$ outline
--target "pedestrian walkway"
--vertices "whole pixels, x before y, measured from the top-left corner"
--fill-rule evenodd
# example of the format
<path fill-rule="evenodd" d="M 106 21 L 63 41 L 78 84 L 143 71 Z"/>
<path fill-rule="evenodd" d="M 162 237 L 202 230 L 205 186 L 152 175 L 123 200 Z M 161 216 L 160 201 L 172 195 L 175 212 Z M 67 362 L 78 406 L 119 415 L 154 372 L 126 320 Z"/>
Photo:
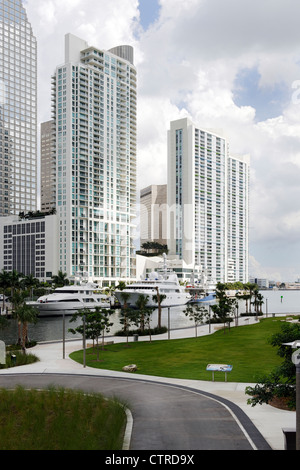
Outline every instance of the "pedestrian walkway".
<path fill-rule="evenodd" d="M 266 404 L 252 407 L 246 403 L 249 396 L 245 394 L 245 388 L 254 384 L 194 380 L 174 379 L 150 376 L 134 373 L 134 379 L 158 382 L 164 384 L 180 385 L 208 393 L 234 403 L 247 415 L 266 440 L 273 450 L 284 450 L 284 437 L 282 428 L 296 428 L 296 413 L 278 409 Z M 70 353 L 83 347 L 82 340 L 70 340 L 72 341 L 41 343 L 29 350 L 38 357 L 40 361 L 30 365 L 1 370 L 0 374 L 37 373 L 85 374 L 91 376 L 124 377 L 133 376 L 129 373 L 90 368 L 77 363 L 69 358 Z M 170 331 L 170 340 L 171 339 L 190 337 L 195 337 L 194 327 Z M 209 334 L 215 332 L 215 326 L 204 325 L 198 328 L 198 336 Z M 255 322 L 255 316 L 248 319 L 239 318 L 239 325 Z M 152 340 L 169 339 L 169 334 L 165 334 L 156 336 L 152 336 Z M 109 341 L 124 342 L 124 337 L 110 337 Z M 139 341 L 148 341 L 150 337 L 140 337 Z M 130 337 L 130 341 L 135 340 Z"/>

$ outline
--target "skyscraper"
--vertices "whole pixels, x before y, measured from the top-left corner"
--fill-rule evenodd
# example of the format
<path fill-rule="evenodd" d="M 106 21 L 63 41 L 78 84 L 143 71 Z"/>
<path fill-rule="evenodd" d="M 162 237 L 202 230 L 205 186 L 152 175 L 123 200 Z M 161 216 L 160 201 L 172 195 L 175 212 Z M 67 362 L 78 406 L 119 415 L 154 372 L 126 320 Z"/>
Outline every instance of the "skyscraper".
<path fill-rule="evenodd" d="M 228 142 L 221 134 L 199 128 L 187 118 L 171 122 L 168 138 L 168 205 L 169 239 L 168 243 L 169 253 L 177 256 L 188 264 L 200 266 L 205 270 L 209 279 L 216 282 L 239 281 L 248 282 L 248 225 L 249 157 L 234 157 L 230 155 Z"/>
<path fill-rule="evenodd" d="M 0 145 L 0 216 L 6 216 L 36 210 L 37 206 L 37 104 L 36 100 L 37 94 L 37 44 L 21 0 L 0 0 L 0 7 Z"/>
<path fill-rule="evenodd" d="M 55 153 L 53 149 L 53 121 L 49 121 L 41 123 L 41 210 L 44 212 L 52 211 L 51 210 L 56 208 L 56 162 Z"/>
<path fill-rule="evenodd" d="M 166 221 L 167 219 L 167 185 L 151 185 L 142 189 L 140 193 L 140 244 L 148 242 L 156 242 L 162 245 L 168 244 L 166 239 L 167 233 Z"/>
<path fill-rule="evenodd" d="M 113 283 L 119 280 L 129 280 L 135 277 L 135 262 L 133 242 L 133 221 L 136 209 L 136 71 L 133 61 L 133 49 L 129 46 L 120 46 L 106 51 L 91 47 L 83 40 L 68 33 L 65 38 L 65 63 L 57 67 L 52 83 L 53 105 L 53 117 L 55 133 L 56 163 L 56 207 L 59 220 L 60 251 L 59 256 L 60 268 L 70 276 L 85 272 L 89 279 L 101 281 L 105 284 Z"/>

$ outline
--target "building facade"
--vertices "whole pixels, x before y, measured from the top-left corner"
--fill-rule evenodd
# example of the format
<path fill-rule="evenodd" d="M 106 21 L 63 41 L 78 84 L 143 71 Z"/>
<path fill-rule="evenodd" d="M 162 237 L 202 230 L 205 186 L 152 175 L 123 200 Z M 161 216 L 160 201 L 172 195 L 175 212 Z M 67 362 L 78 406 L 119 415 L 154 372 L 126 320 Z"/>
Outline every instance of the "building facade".
<path fill-rule="evenodd" d="M 37 47 L 36 40 L 21 0 L 0 0 L 0 7 L 0 145 L 0 216 L 5 216 L 37 210 L 37 73 Z"/>
<path fill-rule="evenodd" d="M 239 157 L 229 156 L 227 164 L 228 173 L 227 174 L 227 180 L 228 184 L 227 189 L 227 282 L 241 281 L 245 283 L 249 281 L 249 196 L 249 185 L 250 157 L 246 155 Z"/>
<path fill-rule="evenodd" d="M 167 185 L 152 185 L 141 190 L 140 195 L 140 244 L 148 242 L 156 242 L 162 245 L 167 245 Z"/>
<path fill-rule="evenodd" d="M 44 212 L 48 212 L 56 208 L 56 163 L 55 150 L 53 147 L 54 140 L 53 137 L 53 121 L 50 120 L 41 124 L 41 196 L 41 210 Z"/>
<path fill-rule="evenodd" d="M 107 284 L 134 279 L 136 274 L 133 240 L 133 221 L 136 211 L 136 104 L 137 94 L 136 71 L 133 61 L 133 49 L 129 46 L 120 46 L 107 51 L 91 47 L 83 40 L 68 33 L 65 38 L 65 63 L 57 67 L 52 82 L 52 115 L 55 133 L 56 175 L 56 208 L 59 221 L 59 269 L 71 276 L 84 272 L 89 279 Z"/>
<path fill-rule="evenodd" d="M 168 246 L 170 255 L 176 255 L 188 265 L 200 266 L 209 280 L 216 282 L 239 281 L 248 282 L 248 216 L 249 158 L 235 158 L 230 156 L 228 142 L 221 134 L 199 128 L 187 118 L 171 122 L 168 137 Z"/>
<path fill-rule="evenodd" d="M 30 218 L 22 219 L 16 216 L 0 217 L 0 246 L 3 248 L 0 253 L 0 270 L 4 269 L 9 272 L 15 270 L 25 276 L 32 275 L 41 281 L 51 281 L 52 275 L 56 275 L 58 271 L 58 258 L 57 254 L 58 238 L 58 220 L 56 215 L 43 217 L 28 219 Z"/>

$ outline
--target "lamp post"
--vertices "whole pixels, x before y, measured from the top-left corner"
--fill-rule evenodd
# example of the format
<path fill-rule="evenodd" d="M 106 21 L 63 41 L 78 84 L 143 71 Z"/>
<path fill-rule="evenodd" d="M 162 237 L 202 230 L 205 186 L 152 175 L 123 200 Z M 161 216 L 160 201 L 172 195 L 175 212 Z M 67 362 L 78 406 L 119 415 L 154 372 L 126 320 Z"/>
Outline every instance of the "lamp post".
<path fill-rule="evenodd" d="M 295 364 L 296 368 L 296 450 L 300 450 L 300 349 L 297 349 L 292 355 L 292 362 Z M 287 346 L 291 346 L 294 350 L 295 349 L 300 347 L 300 340 L 296 340 L 296 341 L 289 343 L 282 343 Z"/>
<path fill-rule="evenodd" d="M 296 369 L 296 450 L 300 450 L 300 349 L 298 349 L 293 353 L 292 358 L 294 365 L 295 363 Z M 300 346 L 300 341 L 298 341 L 296 345 L 291 347 L 293 347 L 294 348 Z"/>
<path fill-rule="evenodd" d="M 83 315 L 83 366 L 85 369 L 86 365 L 86 317 L 87 316 Z"/>
<path fill-rule="evenodd" d="M 65 311 L 63 311 L 63 359 L 65 359 Z"/>

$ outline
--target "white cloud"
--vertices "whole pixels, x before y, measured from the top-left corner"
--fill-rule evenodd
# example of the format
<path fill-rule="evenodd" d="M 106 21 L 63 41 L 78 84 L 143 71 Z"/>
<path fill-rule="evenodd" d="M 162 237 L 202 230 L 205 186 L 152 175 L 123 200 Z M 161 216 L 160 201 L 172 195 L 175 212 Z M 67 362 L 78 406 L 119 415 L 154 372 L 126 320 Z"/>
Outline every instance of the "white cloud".
<path fill-rule="evenodd" d="M 78 35 L 97 47 L 108 49 L 119 44 L 132 44 L 135 48 L 135 62 L 138 68 L 139 95 L 138 100 L 138 187 L 166 182 L 167 132 L 170 120 L 189 115 L 199 126 L 223 129 L 230 142 L 232 153 L 251 154 L 251 245 L 254 257 L 260 256 L 265 264 L 271 266 L 270 277 L 280 276 L 280 266 L 274 267 L 272 276 L 272 264 L 267 261 L 258 247 L 273 246 L 269 256 L 281 258 L 278 247 L 291 245 L 293 250 L 300 250 L 297 244 L 300 231 L 300 213 L 297 206 L 300 194 L 297 184 L 300 164 L 300 103 L 300 92 L 291 86 L 300 78 L 300 29 L 298 25 L 300 6 L 299 0 L 225 0 L 160 0 L 160 18 L 144 33 L 138 24 L 138 0 L 63 0 L 28 0 L 25 6 L 39 43 L 39 107 L 41 121 L 50 118 L 50 78 L 56 66 L 63 61 L 64 35 L 69 32 Z M 261 75 L 260 84 L 262 88 L 283 84 L 290 99 L 280 116 L 256 123 L 255 108 L 249 103 L 239 107 L 234 101 L 235 78 L 242 69 L 255 67 Z M 271 103 L 265 102 L 266 111 Z M 291 257 L 291 263 L 298 262 Z"/>

